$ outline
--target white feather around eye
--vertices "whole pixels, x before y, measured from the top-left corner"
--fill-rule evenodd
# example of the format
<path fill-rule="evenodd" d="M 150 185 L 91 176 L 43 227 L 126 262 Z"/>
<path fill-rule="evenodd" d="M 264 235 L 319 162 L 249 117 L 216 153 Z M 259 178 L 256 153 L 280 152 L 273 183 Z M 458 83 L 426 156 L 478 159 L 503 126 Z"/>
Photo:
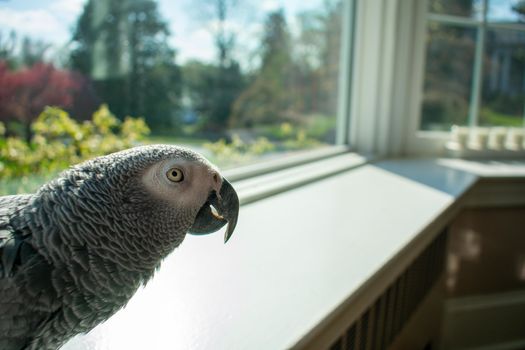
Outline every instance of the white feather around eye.
<path fill-rule="evenodd" d="M 142 182 L 147 190 L 151 193 L 153 197 L 173 203 L 177 207 L 184 206 L 199 207 L 203 205 L 213 187 L 213 180 L 214 168 L 208 162 L 192 161 L 174 158 L 161 161 L 148 168 L 142 177 Z"/>

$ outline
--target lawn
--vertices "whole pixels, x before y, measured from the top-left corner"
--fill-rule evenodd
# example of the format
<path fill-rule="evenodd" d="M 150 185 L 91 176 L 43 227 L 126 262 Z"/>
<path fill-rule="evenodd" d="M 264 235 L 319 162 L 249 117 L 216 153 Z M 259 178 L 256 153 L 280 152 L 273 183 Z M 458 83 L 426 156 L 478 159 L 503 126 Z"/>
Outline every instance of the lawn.
<path fill-rule="evenodd" d="M 482 108 L 480 115 L 480 124 L 483 126 L 491 126 L 514 127 L 524 127 L 524 117 L 518 117 L 514 115 L 510 115 L 496 112 L 488 108 Z"/>

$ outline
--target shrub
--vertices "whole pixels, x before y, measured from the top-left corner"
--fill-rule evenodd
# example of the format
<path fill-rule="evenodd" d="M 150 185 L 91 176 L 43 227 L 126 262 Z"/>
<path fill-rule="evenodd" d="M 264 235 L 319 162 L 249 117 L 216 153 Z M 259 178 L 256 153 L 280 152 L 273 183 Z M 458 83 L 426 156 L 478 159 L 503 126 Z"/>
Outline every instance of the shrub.
<path fill-rule="evenodd" d="M 128 117 L 121 123 L 109 110 L 106 105 L 102 105 L 93 115 L 91 120 L 80 123 L 71 118 L 67 112 L 57 107 L 46 107 L 44 110 L 32 124 L 33 136 L 29 142 L 17 137 L 1 137 L 0 142 L 0 171 L 2 181 L 29 175 L 46 175 L 50 173 L 55 173 L 71 165 L 92 157 L 106 154 L 128 148 L 136 145 L 149 133 L 149 129 L 142 118 L 134 118 Z M 0 131 L 3 135 L 5 131 L 4 125 L 0 125 Z"/>
<path fill-rule="evenodd" d="M 224 139 L 211 143 L 205 143 L 204 146 L 211 154 L 214 161 L 224 166 L 238 165 L 242 163 L 247 163 L 254 160 L 259 157 L 271 153 L 284 152 L 307 149 L 321 146 L 323 143 L 309 136 L 304 129 L 294 130 L 289 123 L 282 123 L 279 127 L 274 129 L 277 140 L 271 141 L 266 137 L 259 137 L 251 142 L 244 142 L 238 135 L 233 134 L 231 142 L 227 143 Z"/>
<path fill-rule="evenodd" d="M 271 152 L 275 150 L 275 145 L 266 138 L 261 136 L 254 141 L 249 143 L 243 141 L 238 135 L 234 134 L 230 143 L 227 143 L 224 139 L 220 139 L 219 141 L 211 143 L 205 143 L 204 147 L 211 152 L 214 161 L 225 166 L 230 166 L 242 163 L 246 163 L 260 155 Z"/>

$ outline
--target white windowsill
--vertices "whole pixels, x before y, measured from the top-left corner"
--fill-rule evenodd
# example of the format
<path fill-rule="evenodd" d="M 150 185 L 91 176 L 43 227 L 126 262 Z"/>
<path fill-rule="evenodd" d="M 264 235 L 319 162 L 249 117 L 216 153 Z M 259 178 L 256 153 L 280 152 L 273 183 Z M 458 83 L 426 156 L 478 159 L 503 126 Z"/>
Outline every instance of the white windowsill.
<path fill-rule="evenodd" d="M 271 159 L 267 161 L 260 161 L 254 164 L 234 168 L 226 171 L 225 175 L 228 180 L 232 182 L 247 179 L 282 170 L 310 163 L 314 161 L 325 159 L 350 152 L 349 146 L 343 145 L 330 145 L 314 149 L 310 149 L 299 151 L 293 151 L 288 154 L 279 154 L 277 158 Z"/>
<path fill-rule="evenodd" d="M 88 334 L 74 338 L 63 350 L 157 349 L 279 349 L 330 344 L 330 340 L 319 336 L 320 329 L 336 319 L 344 316 L 347 324 L 362 311 L 431 240 L 441 230 L 468 198 L 468 192 L 480 178 L 525 179 L 525 162 L 485 164 L 458 160 L 390 160 L 360 166 L 350 171 L 343 171 L 351 167 L 349 158 L 340 158 L 344 167 L 335 159 L 344 155 L 326 160 L 311 168 L 306 165 L 291 172 L 266 175 L 266 184 L 275 188 L 270 194 L 286 189 L 292 189 L 263 200 L 264 195 L 255 193 L 248 180 L 234 182 L 245 204 L 241 209 L 238 227 L 231 240 L 224 246 L 221 233 L 205 236 L 188 236 L 183 244 L 166 260 L 153 280 L 133 297 L 126 308 Z M 339 174 L 296 188 L 286 181 L 294 176 L 308 174 L 313 175 L 307 182 L 326 176 L 321 170 L 340 169 Z M 308 344 L 313 338 L 318 343 Z"/>

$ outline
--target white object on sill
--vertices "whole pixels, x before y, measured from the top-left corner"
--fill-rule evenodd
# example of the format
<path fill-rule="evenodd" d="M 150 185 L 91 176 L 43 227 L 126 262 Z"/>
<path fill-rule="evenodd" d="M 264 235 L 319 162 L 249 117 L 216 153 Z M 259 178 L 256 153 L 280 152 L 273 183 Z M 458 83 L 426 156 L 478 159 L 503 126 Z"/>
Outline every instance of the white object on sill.
<path fill-rule="evenodd" d="M 468 145 L 468 148 L 480 151 L 480 150 L 484 150 L 487 148 L 489 135 L 489 129 L 487 128 L 478 127 L 470 130 Z"/>
<path fill-rule="evenodd" d="M 505 147 L 505 142 L 507 131 L 507 129 L 503 127 L 495 127 L 490 129 L 489 134 L 488 144 L 488 148 L 492 150 L 503 150 Z"/>
<path fill-rule="evenodd" d="M 510 150 L 518 151 L 523 149 L 524 135 L 524 129 L 522 128 L 509 128 L 507 133 L 506 144 L 505 142 L 505 147 Z"/>
<path fill-rule="evenodd" d="M 454 125 L 451 129 L 450 136 L 450 140 L 445 146 L 448 156 L 460 158 L 521 158 L 525 156 L 525 128 L 515 128 L 493 127 L 490 128 L 482 127 L 471 128 Z"/>
<path fill-rule="evenodd" d="M 469 128 L 456 125 L 453 125 L 451 129 L 451 140 L 447 143 L 447 147 L 448 149 L 459 150 L 465 149 L 467 144 L 469 133 Z"/>

